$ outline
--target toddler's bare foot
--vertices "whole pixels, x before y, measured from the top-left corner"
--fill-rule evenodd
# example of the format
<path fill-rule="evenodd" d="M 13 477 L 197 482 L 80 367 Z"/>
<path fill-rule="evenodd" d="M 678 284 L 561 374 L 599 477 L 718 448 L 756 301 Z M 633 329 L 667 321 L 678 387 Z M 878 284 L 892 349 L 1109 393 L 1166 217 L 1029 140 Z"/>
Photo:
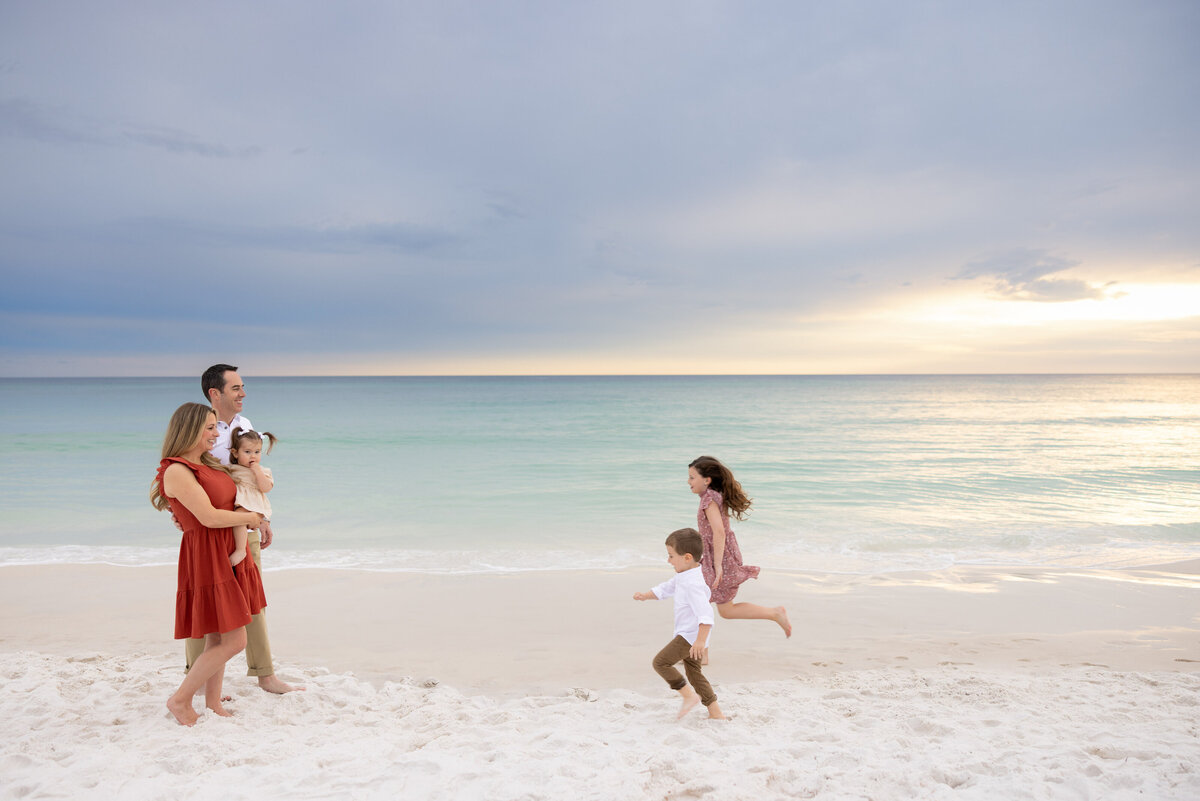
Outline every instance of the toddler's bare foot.
<path fill-rule="evenodd" d="M 680 709 L 677 715 L 677 720 L 681 720 L 700 703 L 701 698 L 689 687 L 686 686 L 679 691 L 683 699 Z"/>
<path fill-rule="evenodd" d="M 792 628 L 785 608 L 781 606 L 775 608 L 774 620 L 779 624 L 785 633 L 786 637 L 790 638 L 792 634 Z"/>
<path fill-rule="evenodd" d="M 258 680 L 260 688 L 265 691 L 277 694 L 283 694 L 294 691 L 302 691 L 306 689 L 301 686 L 292 686 L 285 683 L 273 674 L 269 676 L 260 676 Z"/>
<path fill-rule="evenodd" d="M 722 720 L 726 719 L 716 701 L 715 701 L 707 707 L 709 715 L 709 719 L 718 719 Z"/>
<path fill-rule="evenodd" d="M 235 566 L 242 562 L 246 557 L 246 553 L 244 549 L 230 555 L 231 566 Z"/>
<path fill-rule="evenodd" d="M 173 696 L 167 701 L 167 708 L 180 725 L 191 726 L 195 724 L 199 717 L 192 707 L 190 703 L 178 700 Z"/>

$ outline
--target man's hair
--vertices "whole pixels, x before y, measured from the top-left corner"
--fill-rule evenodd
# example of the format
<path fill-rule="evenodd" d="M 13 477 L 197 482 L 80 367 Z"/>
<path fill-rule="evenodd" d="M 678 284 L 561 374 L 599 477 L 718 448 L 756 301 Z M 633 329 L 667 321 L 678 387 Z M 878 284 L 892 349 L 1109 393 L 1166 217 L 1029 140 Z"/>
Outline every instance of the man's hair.
<path fill-rule="evenodd" d="M 666 539 L 665 544 L 674 549 L 676 553 L 681 555 L 686 553 L 692 555 L 696 562 L 700 562 L 703 555 L 703 542 L 700 533 L 691 527 L 673 531 Z"/>
<path fill-rule="evenodd" d="M 211 402 L 211 398 L 209 394 L 210 389 L 215 389 L 219 392 L 223 392 L 226 384 L 225 373 L 229 371 L 238 372 L 238 367 L 227 364 L 215 364 L 203 372 L 201 379 L 202 390 L 206 402 Z"/>

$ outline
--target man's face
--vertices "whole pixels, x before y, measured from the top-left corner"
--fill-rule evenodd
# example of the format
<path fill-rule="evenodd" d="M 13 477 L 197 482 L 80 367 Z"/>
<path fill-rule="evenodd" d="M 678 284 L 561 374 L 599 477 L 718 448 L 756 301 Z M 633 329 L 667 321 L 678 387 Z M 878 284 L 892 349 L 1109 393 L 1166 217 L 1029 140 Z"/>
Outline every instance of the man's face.
<path fill-rule="evenodd" d="M 243 401 L 245 397 L 244 384 L 238 373 L 233 371 L 224 372 L 225 387 L 219 393 L 213 392 L 213 405 L 222 420 L 231 420 L 234 415 L 241 413 L 243 406 Z"/>

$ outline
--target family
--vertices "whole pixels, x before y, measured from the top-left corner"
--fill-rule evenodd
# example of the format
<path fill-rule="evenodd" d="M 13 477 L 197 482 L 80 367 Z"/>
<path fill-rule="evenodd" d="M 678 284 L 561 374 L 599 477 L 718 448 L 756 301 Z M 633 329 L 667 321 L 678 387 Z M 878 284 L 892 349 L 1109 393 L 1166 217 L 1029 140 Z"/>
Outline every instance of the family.
<path fill-rule="evenodd" d="M 266 601 L 262 583 L 260 550 L 272 544 L 271 507 L 264 494 L 274 485 L 270 471 L 259 464 L 264 437 L 273 445 L 274 437 L 268 432 L 259 433 L 241 413 L 246 392 L 236 366 L 217 363 L 203 373 L 200 385 L 209 404 L 185 403 L 172 415 L 163 443 L 161 462 L 149 494 L 154 507 L 170 511 L 183 534 L 180 547 L 174 638 L 186 640 L 186 677 L 166 706 L 179 723 L 190 726 L 199 718 L 193 707 L 194 696 L 203 686 L 207 707 L 223 717 L 231 715 L 223 706 L 222 687 L 226 662 L 244 649 L 249 675 L 257 677 L 260 688 L 279 695 L 297 689 L 275 676 L 265 617 Z"/>
<path fill-rule="evenodd" d="M 271 471 L 260 464 L 264 442 L 273 447 L 275 436 L 256 430 L 241 413 L 246 392 L 236 366 L 216 363 L 202 374 L 201 385 L 208 404 L 185 403 L 174 412 L 164 437 L 160 464 L 149 497 L 158 510 L 169 510 L 182 534 L 179 557 L 174 638 L 186 640 L 187 675 L 167 703 L 168 710 L 181 725 L 192 726 L 199 718 L 192 704 L 203 687 L 206 707 L 221 716 L 229 716 L 222 693 L 225 663 L 244 649 L 249 673 L 265 691 L 280 694 L 303 688 L 290 686 L 275 676 L 263 609 L 267 606 L 262 580 L 260 550 L 272 543 L 271 505 L 265 495 L 274 487 Z M 633 594 L 635 600 L 674 598 L 674 639 L 652 660 L 655 671 L 682 696 L 680 719 L 702 702 L 711 718 L 724 718 L 715 695 L 701 668 L 708 663 L 708 639 L 714 620 L 712 604 L 722 618 L 773 620 L 790 638 L 791 625 L 785 608 L 733 601 L 741 584 L 759 575 L 759 567 L 745 565 L 729 518 L 744 519 L 752 502 L 727 466 L 711 456 L 701 456 L 688 465 L 688 486 L 700 499 L 696 528 L 675 530 L 666 540 L 667 554 L 675 576 L 650 590 Z M 683 661 L 687 680 L 674 666 Z"/>

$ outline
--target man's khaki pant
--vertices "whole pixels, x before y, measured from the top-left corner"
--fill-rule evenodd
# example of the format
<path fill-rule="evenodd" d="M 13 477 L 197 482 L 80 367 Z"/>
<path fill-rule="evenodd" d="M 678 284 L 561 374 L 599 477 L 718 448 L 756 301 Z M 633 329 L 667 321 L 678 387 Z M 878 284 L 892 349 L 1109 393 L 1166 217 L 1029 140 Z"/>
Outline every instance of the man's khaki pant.
<path fill-rule="evenodd" d="M 245 650 L 246 663 L 248 668 L 247 675 L 257 677 L 270 676 L 274 674 L 273 664 L 264 611 L 252 616 L 251 622 L 246 626 L 247 644 Z M 202 638 L 187 638 L 185 647 L 186 665 L 188 670 L 203 651 L 206 641 Z M 261 572 L 260 537 L 258 531 L 249 531 L 248 542 L 251 556 Z"/>

